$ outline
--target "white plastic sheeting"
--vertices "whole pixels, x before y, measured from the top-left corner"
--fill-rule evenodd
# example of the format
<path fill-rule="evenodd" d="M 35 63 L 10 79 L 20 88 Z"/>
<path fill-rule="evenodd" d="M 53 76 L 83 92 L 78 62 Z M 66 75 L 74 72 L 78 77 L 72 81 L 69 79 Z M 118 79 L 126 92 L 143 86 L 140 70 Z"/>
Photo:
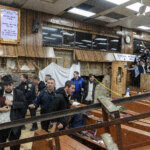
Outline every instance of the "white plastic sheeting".
<path fill-rule="evenodd" d="M 52 63 L 45 68 L 39 72 L 39 76 L 40 80 L 45 81 L 45 76 L 46 74 L 50 74 L 52 77 L 53 78 L 55 79 L 56 83 L 56 89 L 60 88 L 58 87 L 63 87 L 66 81 L 72 79 L 73 77 L 73 75 L 74 71 L 78 71 L 80 75 L 80 63 L 77 64 L 79 65 L 73 64 L 71 68 L 64 68 L 54 63 Z"/>

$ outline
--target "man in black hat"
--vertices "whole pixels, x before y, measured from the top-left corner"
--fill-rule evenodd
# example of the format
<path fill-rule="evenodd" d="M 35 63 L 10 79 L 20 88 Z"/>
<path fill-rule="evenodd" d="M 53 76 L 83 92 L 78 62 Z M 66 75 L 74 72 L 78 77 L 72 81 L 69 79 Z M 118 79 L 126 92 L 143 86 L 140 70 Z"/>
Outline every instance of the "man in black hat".
<path fill-rule="evenodd" d="M 24 93 L 26 100 L 26 112 L 27 110 L 29 105 L 33 103 L 33 101 L 36 97 L 35 87 L 32 82 L 31 83 L 28 79 L 28 75 L 27 74 L 23 74 L 20 76 L 21 84 L 16 88 L 20 90 Z M 31 117 L 36 116 L 36 109 L 31 109 L 29 108 L 30 113 Z M 37 123 L 33 123 L 32 126 L 32 128 L 30 130 L 32 131 L 37 130 L 38 126 L 37 128 Z"/>
<path fill-rule="evenodd" d="M 94 102 L 94 95 L 96 86 L 96 82 L 94 80 L 94 75 L 93 74 L 89 74 L 89 80 L 88 81 L 84 81 L 83 84 L 84 94 L 83 103 L 89 105 L 89 104 L 93 104 Z"/>
<path fill-rule="evenodd" d="M 7 75 L 2 78 L 2 79 L 4 86 L 4 95 L 9 102 L 8 111 L 3 111 L 0 117 L 0 123 L 4 123 L 20 119 L 24 118 L 25 110 L 25 98 L 23 92 L 15 88 L 14 87 L 13 81 L 11 76 L 9 75 Z M 13 127 L 15 128 L 3 129 L 5 130 L 0 130 L 0 143 L 6 142 L 7 139 L 11 140 L 10 141 L 14 140 L 18 140 L 20 138 L 21 132 L 21 127 Z M 20 145 L 16 145 L 18 146 L 13 146 L 9 149 L 12 150 L 18 150 L 20 149 Z M 4 150 L 4 148 L 0 148 L 0 150 Z"/>

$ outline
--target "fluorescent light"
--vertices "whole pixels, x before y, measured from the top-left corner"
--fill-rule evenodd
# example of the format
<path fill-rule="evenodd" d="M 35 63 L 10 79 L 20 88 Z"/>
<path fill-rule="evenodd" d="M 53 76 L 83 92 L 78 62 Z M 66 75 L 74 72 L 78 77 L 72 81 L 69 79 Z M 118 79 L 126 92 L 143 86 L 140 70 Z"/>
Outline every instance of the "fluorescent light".
<path fill-rule="evenodd" d="M 62 38 L 62 35 L 58 34 L 51 34 L 51 36 L 56 37 Z"/>
<path fill-rule="evenodd" d="M 46 37 L 44 37 L 44 39 L 55 40 L 56 40 L 56 38 Z"/>
<path fill-rule="evenodd" d="M 46 35 L 49 33 L 44 32 L 41 34 Z"/>
<path fill-rule="evenodd" d="M 65 44 L 62 45 L 68 47 L 71 45 Z"/>
<path fill-rule="evenodd" d="M 52 31 L 58 31 L 56 30 L 58 29 L 54 28 L 43 26 L 42 29 Z"/>
<path fill-rule="evenodd" d="M 79 42 L 75 42 L 75 44 L 84 44 L 80 42 Z"/>
<path fill-rule="evenodd" d="M 127 8 L 137 12 L 139 11 L 140 7 L 144 5 L 145 4 L 142 4 L 138 2 L 136 3 L 135 3 L 126 7 Z M 150 7 L 148 6 L 147 5 L 145 12 L 145 13 L 150 12 Z"/>
<path fill-rule="evenodd" d="M 115 4 L 120 5 L 129 1 L 130 0 L 105 0 Z"/>
<path fill-rule="evenodd" d="M 91 46 L 91 44 L 87 44 L 87 46 Z"/>
<path fill-rule="evenodd" d="M 114 48 L 111 48 L 112 51 L 116 51 L 118 49 Z"/>
<path fill-rule="evenodd" d="M 144 26 L 138 26 L 139 29 L 148 30 L 150 29 L 150 27 Z"/>
<path fill-rule="evenodd" d="M 97 38 L 94 40 L 101 41 L 107 41 L 107 39 L 103 38 Z"/>
<path fill-rule="evenodd" d="M 87 17 L 91 17 L 91 16 L 95 15 L 95 13 L 87 11 L 81 9 L 75 8 L 73 8 L 67 11 L 70 13 L 76 14 Z"/>
<path fill-rule="evenodd" d="M 111 42 L 119 42 L 119 40 L 111 40 Z"/>
<path fill-rule="evenodd" d="M 78 45 L 78 46 L 83 48 L 87 48 L 87 46 L 82 45 Z"/>
<path fill-rule="evenodd" d="M 97 43 L 100 45 L 108 45 L 108 43 Z"/>
<path fill-rule="evenodd" d="M 72 36 L 74 36 L 74 33 L 72 33 L 72 34 L 67 32 L 63 32 L 63 35 Z"/>
<path fill-rule="evenodd" d="M 93 42 L 89 40 L 82 40 L 82 42 L 91 43 Z"/>

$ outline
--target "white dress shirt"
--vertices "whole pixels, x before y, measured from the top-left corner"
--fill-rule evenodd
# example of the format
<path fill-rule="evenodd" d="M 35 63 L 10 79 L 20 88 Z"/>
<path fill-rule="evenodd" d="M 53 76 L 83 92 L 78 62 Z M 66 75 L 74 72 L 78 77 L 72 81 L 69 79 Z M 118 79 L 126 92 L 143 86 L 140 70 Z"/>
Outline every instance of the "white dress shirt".
<path fill-rule="evenodd" d="M 12 121 L 10 119 L 10 111 L 6 112 L 0 112 L 0 124 Z M 10 93 L 5 93 L 4 91 L 4 97 L 5 95 L 6 99 L 10 100 L 12 103 L 13 99 L 13 91 Z M 10 106 L 9 106 L 10 108 L 12 107 Z"/>
<path fill-rule="evenodd" d="M 92 101 L 92 97 L 93 85 L 93 81 L 91 84 L 89 81 L 88 94 L 85 100 L 88 101 Z"/>

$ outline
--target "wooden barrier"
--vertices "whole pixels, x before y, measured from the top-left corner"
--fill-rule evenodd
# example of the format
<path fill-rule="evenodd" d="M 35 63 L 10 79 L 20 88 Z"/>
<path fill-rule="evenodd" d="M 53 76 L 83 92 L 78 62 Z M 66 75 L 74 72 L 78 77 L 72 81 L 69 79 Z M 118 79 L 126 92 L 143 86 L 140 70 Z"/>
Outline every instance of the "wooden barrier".
<path fill-rule="evenodd" d="M 150 74 L 141 74 L 140 88 L 144 90 L 150 91 Z"/>
<path fill-rule="evenodd" d="M 128 63 L 126 62 L 113 62 L 112 65 L 112 74 L 111 87 L 112 91 L 113 91 L 121 95 L 125 94 L 126 86 L 127 72 L 127 68 L 126 70 L 125 65 Z M 119 96 L 113 93 L 111 93 L 112 98 L 114 99 L 119 98 Z"/>
<path fill-rule="evenodd" d="M 91 149 L 77 141 L 73 139 L 68 136 L 64 135 L 66 136 L 63 136 L 59 137 L 60 141 L 60 144 L 61 150 L 91 150 Z M 51 139 L 47 139 L 33 142 L 32 149 L 33 150 L 56 150 L 56 147 L 54 138 L 49 138 Z M 35 136 L 46 134 L 47 132 L 43 130 L 39 130 L 35 131 Z"/>

